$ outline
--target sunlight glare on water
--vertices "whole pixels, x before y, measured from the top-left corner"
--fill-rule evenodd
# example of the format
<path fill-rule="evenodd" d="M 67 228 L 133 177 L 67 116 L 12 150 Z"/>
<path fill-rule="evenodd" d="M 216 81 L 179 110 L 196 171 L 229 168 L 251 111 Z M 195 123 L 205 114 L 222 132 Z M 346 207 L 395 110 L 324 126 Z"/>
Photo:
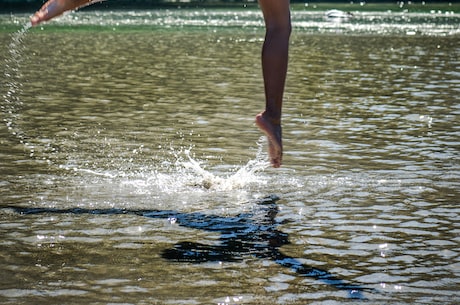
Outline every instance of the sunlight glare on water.
<path fill-rule="evenodd" d="M 247 189 L 257 188 L 267 183 L 267 178 L 260 174 L 270 165 L 266 160 L 266 153 L 262 150 L 263 146 L 260 144 L 255 158 L 240 166 L 206 169 L 202 161 L 192 158 L 192 148 L 169 152 L 174 158 L 170 161 L 164 161 L 160 167 L 150 165 L 142 166 L 136 170 L 113 170 L 107 171 L 95 170 L 88 168 L 60 166 L 60 168 L 68 171 L 70 176 L 74 176 L 75 183 L 91 192 L 103 194 L 109 192 L 109 188 L 119 198 L 130 198 L 130 196 L 145 197 L 145 200 L 150 201 L 154 198 L 161 200 L 171 200 L 170 196 L 183 197 L 182 204 L 191 205 L 199 203 L 192 200 L 202 200 L 202 196 L 208 196 L 213 193 L 219 196 L 232 193 L 237 194 L 234 204 L 248 200 Z M 105 204 L 102 202 L 91 202 L 92 206 Z M 116 202 L 111 202 L 110 206 L 116 206 Z M 174 206 L 168 204 L 169 209 Z"/>
<path fill-rule="evenodd" d="M 209 9 L 82 11 L 66 15 L 32 30 L 25 14 L 0 15 L 0 55 L 2 59 L 0 149 L 0 269 L 0 304 L 67 304 L 72 302 L 98 304 L 348 304 L 363 298 L 374 304 L 455 304 L 459 302 L 460 163 L 459 99 L 459 14 L 448 12 L 353 12 L 353 18 L 337 21 L 326 19 L 324 11 L 294 10 L 289 69 L 283 108 L 283 167 L 273 170 L 268 163 L 266 140 L 254 124 L 254 116 L 265 106 L 260 65 L 260 50 L 264 35 L 262 14 L 254 7 L 235 9 Z"/>
<path fill-rule="evenodd" d="M 326 19 L 323 11 L 297 11 L 292 12 L 292 25 L 296 29 L 312 33 L 370 34 L 387 35 L 401 34 L 406 35 L 455 35 L 460 33 L 458 24 L 460 20 L 460 14 L 448 11 L 444 12 L 433 11 L 428 13 L 400 12 L 353 12 L 352 18 L 344 19 Z M 236 11 L 232 10 L 190 9 L 181 9 L 179 10 L 151 10 L 96 12 L 88 12 L 84 14 L 68 14 L 51 23 L 62 25 L 90 25 L 111 28 L 115 31 L 119 27 L 133 26 L 154 27 L 191 27 L 220 28 L 259 28 L 264 26 L 259 11 L 241 9 Z"/>

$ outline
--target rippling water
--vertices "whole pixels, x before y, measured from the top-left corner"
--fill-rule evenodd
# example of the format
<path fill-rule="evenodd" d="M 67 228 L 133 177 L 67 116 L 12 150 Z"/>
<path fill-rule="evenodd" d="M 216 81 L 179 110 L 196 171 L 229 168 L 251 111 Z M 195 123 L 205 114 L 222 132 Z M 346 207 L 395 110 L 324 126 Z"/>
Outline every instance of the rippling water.
<path fill-rule="evenodd" d="M 92 11 L 69 14 L 38 29 L 25 28 L 26 15 L 0 15 L 0 54 L 3 65 L 0 141 L 1 266 L 0 303 L 5 304 L 341 304 L 361 298 L 372 304 L 455 304 L 460 300 L 459 223 L 459 115 L 460 73 L 459 14 L 450 13 L 354 13 L 354 18 L 338 22 L 325 19 L 323 12 L 294 11 L 290 63 L 283 116 L 285 156 L 283 168 L 274 170 L 267 166 L 265 140 L 252 122 L 255 114 L 264 107 L 259 58 L 264 29 L 259 11 L 250 8 L 237 10 Z"/>

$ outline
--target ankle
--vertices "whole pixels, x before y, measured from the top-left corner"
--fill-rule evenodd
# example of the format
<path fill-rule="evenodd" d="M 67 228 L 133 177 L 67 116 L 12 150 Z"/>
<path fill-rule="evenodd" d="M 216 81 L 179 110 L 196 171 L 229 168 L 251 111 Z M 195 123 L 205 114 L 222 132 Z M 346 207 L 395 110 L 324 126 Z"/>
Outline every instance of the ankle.
<path fill-rule="evenodd" d="M 275 114 L 271 113 L 267 110 L 263 112 L 262 115 L 264 118 L 266 120 L 272 124 L 273 125 L 281 125 L 281 117 L 279 114 Z"/>

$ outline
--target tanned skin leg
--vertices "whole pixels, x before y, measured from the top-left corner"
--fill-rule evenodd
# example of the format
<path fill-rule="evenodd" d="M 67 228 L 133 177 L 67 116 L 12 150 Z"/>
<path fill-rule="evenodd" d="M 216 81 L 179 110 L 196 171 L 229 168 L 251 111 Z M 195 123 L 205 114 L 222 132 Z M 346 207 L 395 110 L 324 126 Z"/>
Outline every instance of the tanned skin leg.
<path fill-rule="evenodd" d="M 266 35 L 262 50 L 262 66 L 265 91 L 266 109 L 256 116 L 256 124 L 266 135 L 268 139 L 269 149 L 269 155 L 272 166 L 277 168 L 281 166 L 283 148 L 282 146 L 281 123 L 281 112 L 284 89 L 287 70 L 289 38 L 291 31 L 289 0 L 258 0 L 263 13 L 266 27 Z M 31 24 L 34 26 L 60 15 L 66 11 L 73 10 L 83 6 L 102 1 L 103 0 L 48 0 L 31 18 Z"/>
<path fill-rule="evenodd" d="M 289 39 L 291 31 L 289 0 L 259 0 L 259 4 L 262 10 L 266 27 L 266 34 L 262 50 L 262 68 L 264 81 L 266 105 L 266 109 L 256 116 L 256 124 L 266 135 L 268 139 L 269 153 L 270 161 L 273 167 L 277 168 L 281 166 L 283 149 L 282 145 L 281 116 L 284 89 L 288 62 L 288 55 Z"/>

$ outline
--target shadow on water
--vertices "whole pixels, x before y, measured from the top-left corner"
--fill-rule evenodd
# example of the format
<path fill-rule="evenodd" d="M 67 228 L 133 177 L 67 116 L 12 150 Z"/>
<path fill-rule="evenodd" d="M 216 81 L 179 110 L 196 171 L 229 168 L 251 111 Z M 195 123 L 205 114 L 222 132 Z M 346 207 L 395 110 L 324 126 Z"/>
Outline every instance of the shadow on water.
<path fill-rule="evenodd" d="M 287 234 L 276 229 L 279 223 L 276 219 L 278 208 L 276 201 L 280 199 L 273 195 L 258 201 L 256 206 L 251 213 L 242 213 L 235 216 L 227 217 L 215 215 L 208 215 L 200 212 L 184 213 L 173 210 L 121 209 L 114 208 L 102 209 L 71 208 L 65 209 L 50 208 L 6 207 L 22 215 L 41 214 L 80 214 L 103 215 L 136 215 L 145 217 L 167 219 L 185 227 L 221 233 L 220 245 L 209 245 L 192 242 L 182 242 L 175 244 L 173 248 L 164 250 L 162 254 L 163 258 L 173 261 L 196 263 L 200 263 L 212 261 L 237 261 L 248 255 L 263 259 L 270 259 L 279 265 L 290 269 L 299 275 L 317 280 L 341 290 L 347 291 L 348 297 L 355 299 L 366 299 L 362 292 L 376 292 L 375 289 L 348 282 L 332 274 L 326 270 L 302 264 L 300 260 L 282 253 L 280 247 L 289 243 Z"/>

